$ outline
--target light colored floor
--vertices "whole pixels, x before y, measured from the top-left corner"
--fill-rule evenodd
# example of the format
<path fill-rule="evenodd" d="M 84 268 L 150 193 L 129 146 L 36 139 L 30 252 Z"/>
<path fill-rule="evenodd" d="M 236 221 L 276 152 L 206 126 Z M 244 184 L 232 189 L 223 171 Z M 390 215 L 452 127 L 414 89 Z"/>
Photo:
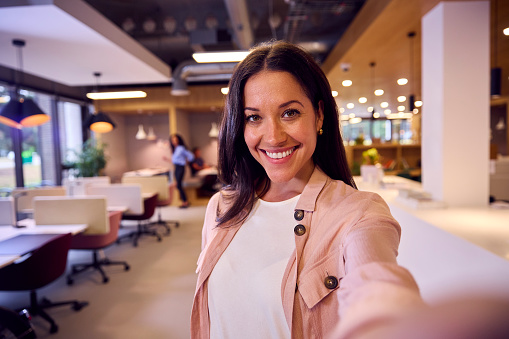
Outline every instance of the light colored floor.
<path fill-rule="evenodd" d="M 51 309 L 47 312 L 53 317 L 59 326 L 59 332 L 52 335 L 48 334 L 49 325 L 38 317 L 34 317 L 32 324 L 39 338 L 65 339 L 96 338 L 189 338 L 190 313 L 196 280 L 195 267 L 200 250 L 201 232 L 205 210 L 205 206 L 193 206 L 187 209 L 181 209 L 172 206 L 163 208 L 163 219 L 180 220 L 180 228 L 172 228 L 171 236 L 164 236 L 162 241 L 158 242 L 154 237 L 144 236 L 136 248 L 127 240 L 121 244 L 115 244 L 105 250 L 106 255 L 112 260 L 126 260 L 131 267 L 130 271 L 124 271 L 122 267 L 106 267 L 110 279 L 109 283 L 103 284 L 99 274 L 94 272 L 87 272 L 77 276 L 73 286 L 66 285 L 65 276 L 38 291 L 40 297 L 46 296 L 53 301 L 76 299 L 88 301 L 90 305 L 77 312 L 66 306 Z M 28 292 L 0 292 L 0 305 L 12 308 L 28 305 Z M 80 251 L 70 251 L 68 264 L 90 260 L 90 252 Z"/>

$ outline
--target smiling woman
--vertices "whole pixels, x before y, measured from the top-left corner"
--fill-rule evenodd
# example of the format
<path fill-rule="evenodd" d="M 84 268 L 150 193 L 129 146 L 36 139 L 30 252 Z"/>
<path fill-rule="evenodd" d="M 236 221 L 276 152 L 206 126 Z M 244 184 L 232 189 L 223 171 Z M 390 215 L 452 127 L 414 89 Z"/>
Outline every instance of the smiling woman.
<path fill-rule="evenodd" d="M 387 204 L 376 194 L 357 191 L 348 167 L 339 128 L 338 112 L 328 81 L 311 56 L 295 45 L 282 42 L 275 42 L 257 47 L 237 67 L 231 79 L 219 137 L 219 177 L 225 187 L 211 199 L 207 208 L 203 233 L 202 252 L 198 261 L 198 279 L 192 314 L 192 338 L 321 338 L 329 336 L 338 324 L 340 335 L 362 333 L 366 327 L 399 316 L 406 308 L 423 305 L 416 284 L 408 271 L 397 265 L 396 258 L 401 228 L 391 215 Z"/>

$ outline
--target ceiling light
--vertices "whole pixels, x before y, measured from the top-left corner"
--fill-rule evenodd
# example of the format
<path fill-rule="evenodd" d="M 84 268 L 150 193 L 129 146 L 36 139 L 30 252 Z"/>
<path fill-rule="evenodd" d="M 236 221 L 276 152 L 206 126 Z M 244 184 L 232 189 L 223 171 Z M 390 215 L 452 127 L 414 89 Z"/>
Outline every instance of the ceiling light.
<path fill-rule="evenodd" d="M 380 113 L 376 112 L 374 113 L 373 114 L 374 119 L 375 118 L 379 118 L 380 117 Z"/>
<path fill-rule="evenodd" d="M 344 107 L 340 107 L 339 109 L 340 113 L 344 113 L 345 112 L 345 108 Z"/>
<path fill-rule="evenodd" d="M 378 89 L 374 91 L 374 93 L 376 96 L 380 96 L 384 94 L 384 91 L 382 89 Z"/>
<path fill-rule="evenodd" d="M 32 99 L 20 96 L 18 92 L 19 88 L 19 84 L 15 80 L 15 91 L 11 96 L 11 100 L 0 109 L 0 122 L 11 127 L 20 129 L 24 127 L 31 127 L 38 126 L 47 122 L 50 120 L 50 116 L 43 112 Z M 23 72 L 22 67 L 23 64 L 22 59 L 22 53 L 21 49 L 25 46 L 25 40 L 13 39 L 12 43 L 17 49 L 19 68 L 17 74 Z"/>
<path fill-rule="evenodd" d="M 387 115 L 391 114 L 391 110 L 389 109 L 385 109 L 384 112 L 385 115 Z"/>
<path fill-rule="evenodd" d="M 387 108 L 389 106 L 388 102 L 381 102 L 380 105 L 381 108 Z"/>
<path fill-rule="evenodd" d="M 405 110 L 405 106 L 398 106 L 397 109 L 400 113 L 401 112 Z"/>
<path fill-rule="evenodd" d="M 337 97 L 339 93 L 337 92 L 339 91 L 334 91 L 333 89 L 332 94 L 332 96 L 335 97 Z"/>
<path fill-rule="evenodd" d="M 504 35 L 509 36 L 509 27 L 508 27 L 504 29 L 503 32 Z"/>
<path fill-rule="evenodd" d="M 350 124 L 356 124 L 362 122 L 362 118 L 358 117 L 354 117 L 356 118 L 351 118 L 349 121 Z"/>
<path fill-rule="evenodd" d="M 348 115 L 350 119 L 355 117 L 355 113 L 351 113 Z"/>
<path fill-rule="evenodd" d="M 402 102 L 406 101 L 406 97 L 404 96 L 398 96 L 397 99 L 398 102 Z"/>
<path fill-rule="evenodd" d="M 116 127 L 115 123 L 110 119 L 108 115 L 100 111 L 98 102 L 96 107 L 94 107 L 96 112 L 88 117 L 83 125 L 91 130 L 97 133 L 106 133 L 112 131 Z M 99 83 L 99 79 L 102 73 L 98 72 L 95 72 L 94 75 L 96 79 L 96 84 L 95 93 L 98 93 Z"/>
<path fill-rule="evenodd" d="M 96 114 L 92 114 L 86 119 L 84 126 L 97 133 L 105 133 L 109 132 L 115 128 L 115 124 L 109 117 L 109 116 L 102 112 L 97 112 Z"/>
<path fill-rule="evenodd" d="M 344 80 L 343 82 L 342 80 L 342 84 L 344 87 L 348 87 L 352 85 L 354 83 L 350 80 Z"/>
<path fill-rule="evenodd" d="M 157 137 L 154 132 L 153 127 L 149 127 L 149 132 L 147 136 L 146 137 L 147 140 L 151 140 L 152 141 L 157 139 Z"/>
<path fill-rule="evenodd" d="M 239 62 L 243 60 L 249 53 L 249 51 L 231 51 L 229 52 L 201 52 L 193 53 L 192 57 L 196 62 L 201 63 L 226 62 Z"/>
<path fill-rule="evenodd" d="M 367 102 L 367 98 L 365 97 L 361 97 L 358 99 L 359 103 L 366 103 Z"/>
<path fill-rule="evenodd" d="M 353 109 L 354 108 L 354 104 L 353 103 L 349 103 L 346 105 L 348 109 Z"/>
<path fill-rule="evenodd" d="M 209 132 L 209 137 L 213 138 L 217 138 L 219 136 L 219 132 L 218 125 L 216 122 L 212 122 L 211 124 L 211 128 Z"/>
<path fill-rule="evenodd" d="M 373 113 L 373 107 L 371 106 L 370 105 L 367 109 L 367 111 L 371 113 L 372 111 Z"/>
<path fill-rule="evenodd" d="M 397 80 L 397 84 L 400 85 L 406 85 L 408 83 L 408 79 L 404 78 L 401 78 Z"/>
<path fill-rule="evenodd" d="M 423 104 L 423 102 L 419 100 L 417 101 L 415 101 L 415 106 L 417 107 L 421 107 Z"/>
<path fill-rule="evenodd" d="M 145 132 L 142 124 L 139 124 L 138 126 L 138 130 L 135 136 L 136 139 L 138 140 L 142 140 L 147 138 L 147 136 L 146 132 Z"/>
<path fill-rule="evenodd" d="M 349 120 L 349 116 L 347 115 L 341 115 L 341 120 L 345 121 L 343 120 Z"/>
<path fill-rule="evenodd" d="M 117 92 L 91 92 L 86 94 L 87 98 L 94 100 L 113 99 L 120 99 L 139 98 L 143 98 L 147 96 L 146 92 L 142 91 L 121 91 Z"/>
<path fill-rule="evenodd" d="M 413 113 L 416 114 L 420 111 L 419 110 L 418 108 L 414 108 Z"/>
<path fill-rule="evenodd" d="M 225 87 L 221 88 L 221 93 L 225 95 L 227 95 L 229 91 L 229 88 L 228 87 Z"/>

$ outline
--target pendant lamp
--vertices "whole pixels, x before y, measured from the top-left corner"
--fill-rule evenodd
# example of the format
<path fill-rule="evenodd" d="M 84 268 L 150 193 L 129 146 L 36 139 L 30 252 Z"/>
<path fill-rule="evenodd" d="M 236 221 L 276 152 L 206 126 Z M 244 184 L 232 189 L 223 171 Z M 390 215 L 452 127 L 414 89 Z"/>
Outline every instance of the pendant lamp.
<path fill-rule="evenodd" d="M 415 106 L 414 84 L 414 70 L 413 72 L 414 66 L 414 54 L 413 37 L 414 39 L 416 33 L 414 32 L 410 32 L 409 31 L 408 36 L 410 40 L 410 74 L 409 78 L 411 90 L 411 94 L 409 96 L 408 102 L 409 108 L 409 112 L 414 112 Z"/>
<path fill-rule="evenodd" d="M 149 127 L 149 132 L 146 138 L 147 140 L 151 140 L 152 141 L 157 139 L 157 135 L 156 137 L 153 127 Z"/>
<path fill-rule="evenodd" d="M 142 140 L 147 138 L 147 136 L 146 132 L 145 132 L 142 124 L 139 124 L 138 126 L 138 130 L 135 137 L 138 140 Z"/>
<path fill-rule="evenodd" d="M 91 114 L 85 121 L 85 126 L 91 130 L 97 133 L 105 133 L 109 132 L 117 126 L 115 124 L 108 115 L 98 109 L 95 114 Z M 95 72 L 94 75 L 96 78 L 96 92 L 99 86 L 99 78 L 102 74 L 99 72 Z"/>
<path fill-rule="evenodd" d="M 20 129 L 24 127 L 31 127 L 38 126 L 47 122 L 50 120 L 50 116 L 43 112 L 32 99 L 23 97 L 19 93 L 19 85 L 17 81 L 16 82 L 14 91 L 11 95 L 11 100 L 0 109 L 0 122 L 11 127 Z M 25 40 L 14 39 L 12 42 L 14 46 L 18 48 L 18 63 L 19 69 L 18 74 L 22 76 L 23 66 L 21 49 L 25 46 Z"/>

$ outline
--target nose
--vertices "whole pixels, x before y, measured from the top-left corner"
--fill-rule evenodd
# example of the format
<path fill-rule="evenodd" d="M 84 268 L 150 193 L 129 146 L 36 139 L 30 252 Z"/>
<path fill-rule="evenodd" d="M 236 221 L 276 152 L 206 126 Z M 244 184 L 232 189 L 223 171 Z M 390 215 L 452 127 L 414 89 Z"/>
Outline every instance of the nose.
<path fill-rule="evenodd" d="M 277 119 L 270 119 L 266 126 L 266 130 L 264 134 L 264 138 L 266 142 L 272 146 L 278 146 L 284 144 L 287 139 L 287 135 L 283 123 Z"/>

